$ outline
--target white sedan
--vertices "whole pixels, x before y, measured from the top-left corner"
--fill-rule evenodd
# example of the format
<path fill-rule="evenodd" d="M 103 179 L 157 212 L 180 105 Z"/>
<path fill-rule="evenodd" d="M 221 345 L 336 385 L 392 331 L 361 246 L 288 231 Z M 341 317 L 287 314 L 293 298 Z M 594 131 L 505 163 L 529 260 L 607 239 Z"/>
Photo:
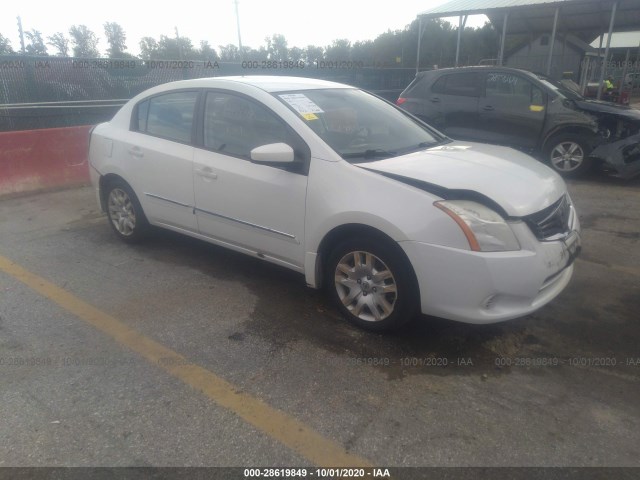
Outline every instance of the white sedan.
<path fill-rule="evenodd" d="M 452 140 L 384 100 L 350 86 L 307 78 L 247 76 L 180 81 L 155 87 L 133 98 L 107 123 L 100 124 L 91 132 L 90 169 L 98 200 L 116 234 L 127 243 L 142 240 L 153 224 L 272 262 L 303 274 L 310 288 L 325 287 L 344 315 L 356 325 L 373 330 L 396 328 L 419 312 L 469 323 L 490 323 L 521 317 L 548 303 L 568 285 L 580 246 L 579 221 L 563 180 L 552 170 L 524 154 L 508 148 Z"/>

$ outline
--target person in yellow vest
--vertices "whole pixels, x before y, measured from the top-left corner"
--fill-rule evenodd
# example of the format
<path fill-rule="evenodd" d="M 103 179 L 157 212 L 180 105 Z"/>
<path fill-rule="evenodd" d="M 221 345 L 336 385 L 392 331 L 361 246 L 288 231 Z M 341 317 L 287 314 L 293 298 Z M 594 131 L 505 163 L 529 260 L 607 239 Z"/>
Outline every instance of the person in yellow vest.
<path fill-rule="evenodd" d="M 604 97 L 606 100 L 613 101 L 613 89 L 614 91 L 613 76 L 609 75 L 604 82 Z"/>

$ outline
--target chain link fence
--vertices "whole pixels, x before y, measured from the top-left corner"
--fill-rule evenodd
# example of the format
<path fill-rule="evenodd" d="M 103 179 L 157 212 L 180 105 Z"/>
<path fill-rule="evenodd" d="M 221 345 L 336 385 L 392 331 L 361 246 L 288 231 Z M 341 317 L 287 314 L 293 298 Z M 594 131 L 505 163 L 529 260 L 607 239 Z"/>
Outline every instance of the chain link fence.
<path fill-rule="evenodd" d="M 117 59 L 91 59 L 2 55 L 0 59 L 0 131 L 10 131 L 97 124 L 109 120 L 126 101 L 146 89 L 168 82 L 187 79 L 239 75 L 288 75 L 324 79 L 353 85 L 370 91 L 390 100 L 395 100 L 399 94 L 414 78 L 416 70 L 407 68 L 366 68 L 358 62 L 343 62 L 321 61 L 308 64 L 304 62 L 250 61 L 235 63 L 204 61 Z"/>

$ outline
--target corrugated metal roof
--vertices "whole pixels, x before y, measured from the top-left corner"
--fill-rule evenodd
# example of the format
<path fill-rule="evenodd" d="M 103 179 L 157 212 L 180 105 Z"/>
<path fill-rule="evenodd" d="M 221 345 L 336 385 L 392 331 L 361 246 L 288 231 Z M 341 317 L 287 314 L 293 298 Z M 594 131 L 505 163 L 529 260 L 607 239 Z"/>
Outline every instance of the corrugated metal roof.
<path fill-rule="evenodd" d="M 580 0 L 453 0 L 444 4 L 425 11 L 418 14 L 420 16 L 435 17 L 454 16 L 466 12 L 482 12 L 491 9 L 499 9 L 519 7 L 537 6 L 543 4 L 558 4 L 573 1 L 582 1 Z"/>
<path fill-rule="evenodd" d="M 481 14 L 486 15 L 497 29 L 501 31 L 504 17 L 508 13 L 507 34 L 532 34 L 547 33 L 552 30 L 555 11 L 559 6 L 560 10 L 558 29 L 566 32 L 577 33 L 589 41 L 601 33 L 608 31 L 608 26 L 614 0 L 453 0 L 442 5 L 420 13 L 420 18 L 440 18 Z M 640 0 L 618 0 L 614 31 L 624 31 L 637 30 L 640 25 Z"/>

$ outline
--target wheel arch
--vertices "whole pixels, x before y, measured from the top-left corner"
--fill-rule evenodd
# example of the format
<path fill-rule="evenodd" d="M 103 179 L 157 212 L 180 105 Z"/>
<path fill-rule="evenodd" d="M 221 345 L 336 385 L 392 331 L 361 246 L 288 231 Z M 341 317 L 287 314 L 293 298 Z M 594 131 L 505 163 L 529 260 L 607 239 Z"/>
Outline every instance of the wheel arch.
<path fill-rule="evenodd" d="M 544 138 L 540 146 L 540 151 L 544 152 L 548 146 L 549 141 L 553 138 L 562 135 L 579 135 L 587 137 L 590 141 L 590 146 L 592 150 L 595 147 L 597 142 L 597 133 L 587 127 L 580 125 L 564 125 L 556 128 L 548 132 Z"/>
<path fill-rule="evenodd" d="M 100 206 L 103 212 L 106 212 L 106 188 L 108 184 L 114 181 L 118 180 L 124 182 L 133 191 L 132 186 L 121 176 L 115 173 L 109 173 L 100 176 L 98 184 L 99 192 Z"/>
<path fill-rule="evenodd" d="M 337 245 L 346 240 L 352 238 L 356 238 L 365 236 L 370 239 L 373 238 L 382 242 L 397 250 L 398 254 L 403 258 L 412 278 L 413 278 L 416 289 L 419 290 L 416 273 L 408 257 L 396 240 L 384 232 L 374 227 L 368 225 L 356 223 L 348 223 L 336 226 L 326 233 L 320 242 L 317 251 L 313 275 L 316 288 L 322 288 L 325 284 L 326 279 L 324 271 L 326 266 L 326 261 L 330 253 Z"/>

